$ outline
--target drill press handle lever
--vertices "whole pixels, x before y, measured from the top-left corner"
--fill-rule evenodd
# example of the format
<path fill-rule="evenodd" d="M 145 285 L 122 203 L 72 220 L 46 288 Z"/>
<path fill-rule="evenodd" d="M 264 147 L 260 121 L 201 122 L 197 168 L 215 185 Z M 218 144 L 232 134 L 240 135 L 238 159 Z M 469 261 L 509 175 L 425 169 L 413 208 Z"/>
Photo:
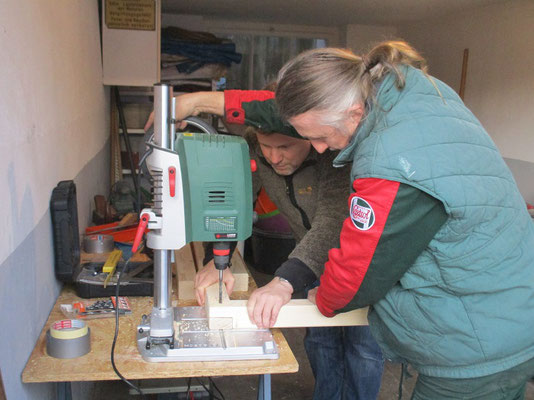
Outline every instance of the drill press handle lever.
<path fill-rule="evenodd" d="M 132 252 L 134 253 L 137 251 L 149 221 L 149 215 L 145 213 L 141 215 L 140 220 L 135 236 L 132 248 Z"/>
<path fill-rule="evenodd" d="M 142 240 L 143 235 L 146 231 L 149 224 L 151 229 L 156 229 L 161 227 L 161 218 L 157 217 L 154 212 L 149 209 L 144 209 L 141 213 L 140 220 L 135 236 L 134 241 L 132 247 L 132 252 L 136 252 Z"/>

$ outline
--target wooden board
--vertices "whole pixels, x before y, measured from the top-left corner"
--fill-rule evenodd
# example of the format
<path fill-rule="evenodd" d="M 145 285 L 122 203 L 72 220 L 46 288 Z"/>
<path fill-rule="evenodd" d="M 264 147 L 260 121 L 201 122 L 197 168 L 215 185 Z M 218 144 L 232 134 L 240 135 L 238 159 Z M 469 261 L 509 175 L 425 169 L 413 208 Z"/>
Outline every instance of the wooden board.
<path fill-rule="evenodd" d="M 248 291 L 249 285 L 249 273 L 247 269 L 244 261 L 237 247 L 232 257 L 231 262 L 232 263 L 231 268 L 232 273 L 235 279 L 233 291 L 240 291 L 244 292 Z"/>
<path fill-rule="evenodd" d="M 276 322 L 274 328 L 316 327 L 368 325 L 367 315 L 368 308 L 359 309 L 344 313 L 339 314 L 331 318 L 326 317 L 321 314 L 315 304 L 306 299 L 292 300 L 281 308 Z M 223 297 L 223 303 L 219 303 L 218 285 L 213 285 L 206 289 L 206 310 L 209 320 L 209 329 L 257 328 L 249 319 L 246 305 L 248 300 L 230 300 L 227 295 Z"/>
<path fill-rule="evenodd" d="M 176 288 L 177 292 L 177 296 L 179 300 L 195 300 L 195 293 L 194 284 L 196 273 L 193 251 L 191 244 L 188 244 L 180 249 L 175 251 L 175 264 L 177 280 Z"/>
<path fill-rule="evenodd" d="M 218 316 L 217 311 L 224 305 L 233 304 L 234 301 L 245 302 L 245 308 L 246 306 L 246 300 L 230 300 L 225 287 L 223 285 L 221 294 L 223 302 L 219 303 L 219 288 L 218 284 L 215 284 L 206 289 L 206 295 L 205 306 L 209 320 L 208 321 L 210 329 L 230 329 L 234 328 L 234 319 L 232 315 L 224 315 Z M 214 315 L 210 315 L 210 310 L 214 310 Z"/>
<path fill-rule="evenodd" d="M 191 242 L 192 251 L 195 264 L 197 270 L 199 270 L 203 267 L 204 250 L 202 242 Z"/>

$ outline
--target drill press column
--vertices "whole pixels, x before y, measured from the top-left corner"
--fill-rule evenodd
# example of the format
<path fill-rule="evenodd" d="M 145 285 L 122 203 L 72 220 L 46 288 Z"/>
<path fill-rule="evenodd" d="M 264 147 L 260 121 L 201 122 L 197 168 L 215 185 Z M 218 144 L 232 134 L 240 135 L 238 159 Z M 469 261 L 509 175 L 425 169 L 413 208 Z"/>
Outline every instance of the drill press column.
<path fill-rule="evenodd" d="M 172 125 L 169 117 L 173 114 L 171 97 L 172 91 L 170 86 L 159 84 L 154 86 L 154 110 L 155 116 L 153 141 L 156 146 L 148 161 L 148 166 L 154 181 L 153 194 L 154 198 L 152 211 L 162 223 L 160 229 L 156 229 L 148 234 L 148 246 L 154 249 L 154 304 L 150 318 L 150 337 L 147 343 L 147 347 L 153 344 L 168 343 L 172 349 L 174 345 L 174 311 L 171 304 L 172 286 L 171 261 L 171 250 L 183 246 L 185 242 L 185 235 L 180 235 L 177 231 L 172 245 L 165 239 L 171 236 L 169 231 L 163 222 L 163 218 L 170 219 L 174 210 L 179 209 L 175 204 L 172 208 L 170 203 L 176 203 L 178 199 L 173 192 L 172 186 L 176 183 L 176 170 L 179 166 L 178 156 L 173 162 L 171 152 L 167 153 L 166 150 L 172 150 L 171 129 Z M 173 175 L 169 173 L 173 167 Z M 167 160 L 170 156 L 171 160 Z"/>

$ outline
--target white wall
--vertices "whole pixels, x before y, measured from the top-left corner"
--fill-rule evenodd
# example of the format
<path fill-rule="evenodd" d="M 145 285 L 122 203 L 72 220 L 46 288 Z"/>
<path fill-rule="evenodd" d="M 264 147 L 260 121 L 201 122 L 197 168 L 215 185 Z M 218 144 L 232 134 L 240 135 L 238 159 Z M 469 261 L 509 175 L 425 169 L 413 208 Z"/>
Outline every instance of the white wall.
<path fill-rule="evenodd" d="M 459 91 L 464 48 L 470 49 L 464 102 L 480 120 L 494 140 L 513 173 L 522 194 L 527 201 L 534 203 L 534 44 L 534 2 L 530 0 L 518 0 L 486 7 L 437 19 L 409 23 L 395 27 L 381 26 L 350 25 L 346 26 L 346 46 L 357 53 L 365 52 L 373 44 L 384 39 L 399 38 L 407 40 L 428 59 L 431 74 Z"/>
<path fill-rule="evenodd" d="M 109 107 L 107 92 L 102 85 L 98 9 L 98 1 L 79 1 L 3 0 L 0 9 L 0 172 L 2 227 L 0 232 L 0 308 L 2 355 L 0 359 L 0 367 L 7 397 L 11 399 L 31 399 L 50 398 L 53 391 L 53 385 L 21 384 L 21 373 L 61 287 L 54 277 L 49 203 L 52 190 L 60 180 L 74 179 L 78 189 L 78 207 L 81 229 L 87 225 L 90 212 L 90 201 L 95 193 L 107 194 L 107 174 L 101 175 L 109 163 L 107 144 L 109 133 Z"/>
<path fill-rule="evenodd" d="M 397 28 L 392 26 L 382 26 L 360 25 L 352 24 L 346 26 L 346 42 L 345 46 L 357 54 L 362 54 L 366 52 L 376 43 L 385 40 L 397 39 Z"/>
<path fill-rule="evenodd" d="M 469 58 L 465 98 L 465 103 L 481 121 L 497 145 L 504 157 L 517 160 L 534 162 L 534 25 L 534 1 L 515 1 L 489 6 L 467 13 L 452 15 L 444 19 L 408 24 L 399 27 L 399 34 L 424 53 L 429 62 L 431 74 L 444 81 L 458 91 L 460 83 L 463 52 L 464 48 L 469 48 Z"/>
<path fill-rule="evenodd" d="M 0 122 L 2 139 L 0 143 L 0 159 L 6 173 L 1 177 L 0 187 L 9 188 L 11 200 L 2 195 L 3 210 L 21 205 L 25 195 L 30 196 L 34 211 L 32 218 L 8 213 L 5 217 L 0 234 L 0 263 L 21 243 L 47 209 L 51 190 L 61 179 L 71 179 L 103 148 L 109 133 L 105 103 L 106 99 L 104 88 L 101 83 L 101 67 L 97 1 L 74 2 L 67 0 L 52 2 L 4 0 L 0 17 L 0 36 L 2 52 L 0 59 Z M 4 204 L 7 199 L 12 205 Z"/>

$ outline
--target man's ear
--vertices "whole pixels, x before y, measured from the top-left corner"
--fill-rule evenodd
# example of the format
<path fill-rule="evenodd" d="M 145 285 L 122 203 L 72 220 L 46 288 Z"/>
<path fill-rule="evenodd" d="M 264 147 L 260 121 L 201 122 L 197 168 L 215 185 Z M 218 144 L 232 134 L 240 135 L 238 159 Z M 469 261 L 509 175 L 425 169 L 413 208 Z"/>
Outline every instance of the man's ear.
<path fill-rule="evenodd" d="M 347 112 L 349 117 L 351 120 L 351 122 L 358 124 L 364 115 L 365 109 L 364 105 L 360 103 L 357 103 L 350 107 Z"/>
<path fill-rule="evenodd" d="M 350 132 L 354 132 L 359 124 L 364 115 L 365 109 L 364 105 L 361 103 L 357 103 L 350 107 L 347 111 L 347 112 L 349 127 Z"/>

